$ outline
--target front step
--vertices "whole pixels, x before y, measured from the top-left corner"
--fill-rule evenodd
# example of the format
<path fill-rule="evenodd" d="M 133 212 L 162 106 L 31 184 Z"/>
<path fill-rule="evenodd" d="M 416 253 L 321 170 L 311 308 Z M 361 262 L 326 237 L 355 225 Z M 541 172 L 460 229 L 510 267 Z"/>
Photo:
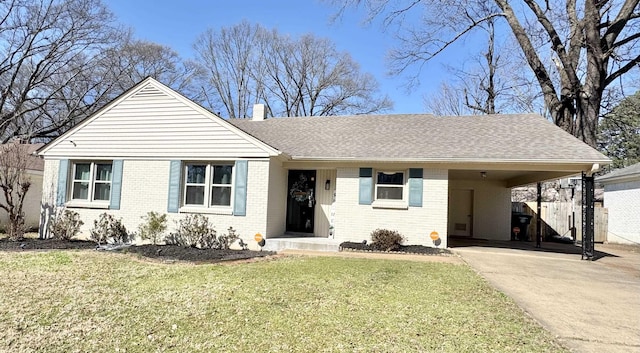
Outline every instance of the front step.
<path fill-rule="evenodd" d="M 265 239 L 265 245 L 262 250 L 269 251 L 279 251 L 287 249 L 319 251 L 338 252 L 339 250 L 339 245 L 341 242 L 333 239 L 308 237 L 300 238 L 290 238 L 271 238 Z"/>

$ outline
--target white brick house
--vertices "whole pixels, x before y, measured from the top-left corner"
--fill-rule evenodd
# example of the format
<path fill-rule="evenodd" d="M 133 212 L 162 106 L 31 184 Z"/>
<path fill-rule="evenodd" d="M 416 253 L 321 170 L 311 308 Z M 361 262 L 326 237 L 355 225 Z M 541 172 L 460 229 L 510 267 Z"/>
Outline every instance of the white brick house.
<path fill-rule="evenodd" d="M 64 206 L 79 211 L 85 222 L 83 232 L 87 233 L 97 215 L 106 211 L 120 217 L 129 229 L 135 229 L 147 211 L 167 213 L 170 219 L 177 220 L 189 213 L 206 213 L 221 231 L 232 225 L 246 241 L 255 245 L 254 234 L 260 233 L 268 239 L 288 235 L 333 238 L 337 241 L 362 241 L 376 228 L 396 229 L 408 239 L 406 243 L 446 247 L 449 235 L 505 240 L 510 238 L 510 187 L 590 171 L 609 159 L 539 116 L 530 114 L 469 117 L 436 117 L 428 114 L 402 115 L 371 115 L 340 117 L 265 118 L 259 115 L 250 120 L 226 121 L 149 77 L 66 133 L 39 150 L 45 162 L 43 209 Z M 434 230 L 441 236 L 435 243 L 429 236 Z"/>
<path fill-rule="evenodd" d="M 619 169 L 595 179 L 596 181 L 604 186 L 604 206 L 608 208 L 608 230 L 607 241 L 617 243 L 636 244 L 640 244 L 640 162 L 622 169 Z"/>

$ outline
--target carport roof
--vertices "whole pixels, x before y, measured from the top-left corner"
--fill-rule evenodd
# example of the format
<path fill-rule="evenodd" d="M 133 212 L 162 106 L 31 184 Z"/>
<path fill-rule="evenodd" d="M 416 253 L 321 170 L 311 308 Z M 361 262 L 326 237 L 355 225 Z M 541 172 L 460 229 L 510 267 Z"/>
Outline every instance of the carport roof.
<path fill-rule="evenodd" d="M 533 114 L 466 116 L 436 116 L 428 114 L 390 114 L 386 115 L 368 115 L 321 117 L 272 118 L 262 121 L 254 121 L 243 119 L 230 119 L 231 123 L 256 138 L 296 160 L 410 161 L 437 162 L 500 162 L 560 164 L 607 164 L 610 160 L 599 152 L 567 133 L 539 115 Z"/>

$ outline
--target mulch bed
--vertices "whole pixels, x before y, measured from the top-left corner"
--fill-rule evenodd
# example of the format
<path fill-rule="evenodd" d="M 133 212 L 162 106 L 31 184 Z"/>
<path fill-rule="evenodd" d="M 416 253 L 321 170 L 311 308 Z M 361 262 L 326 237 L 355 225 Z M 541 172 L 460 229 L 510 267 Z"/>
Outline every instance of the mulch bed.
<path fill-rule="evenodd" d="M 344 242 L 340 244 L 340 251 L 356 251 L 369 252 L 392 253 L 404 253 L 408 254 L 431 255 L 449 256 L 454 255 L 452 252 L 447 249 L 436 248 L 419 245 L 401 245 L 398 249 L 391 251 L 384 251 L 378 250 L 373 247 L 369 244 L 361 242 Z"/>
<path fill-rule="evenodd" d="M 129 253 L 134 253 L 149 258 L 165 261 L 185 261 L 199 263 L 207 263 L 227 261 L 244 260 L 265 257 L 275 255 L 275 252 L 265 251 L 239 250 L 225 250 L 203 249 L 188 247 L 184 247 L 173 245 L 148 245 L 133 246 L 119 250 L 118 251 Z"/>
<path fill-rule="evenodd" d="M 199 263 L 211 263 L 227 261 L 245 260 L 270 256 L 276 253 L 268 251 L 201 249 L 171 245 L 141 245 L 139 246 L 131 246 L 109 251 L 123 253 L 136 254 L 146 258 L 167 262 L 181 261 Z M 5 238 L 0 240 L 0 251 L 15 251 L 67 249 L 73 250 L 86 249 L 96 249 L 96 243 L 88 241 L 72 240 L 68 241 L 55 239 L 39 239 L 27 238 L 20 241 L 11 241 Z"/>
<path fill-rule="evenodd" d="M 177 261 L 199 263 L 211 263 L 227 261 L 245 260 L 270 256 L 277 253 L 268 251 L 200 249 L 173 245 L 154 245 L 148 244 L 146 245 L 124 247 L 110 252 L 116 252 L 134 254 L 147 258 L 164 262 L 172 262 Z M 95 242 L 76 240 L 69 240 L 26 238 L 21 241 L 11 241 L 5 238 L 0 240 L 0 251 L 15 251 L 69 249 L 71 250 L 92 249 L 97 249 Z M 449 256 L 454 254 L 449 250 L 418 245 L 402 245 L 399 249 L 392 251 L 380 251 L 367 244 L 360 242 L 344 242 L 340 244 L 340 251 L 380 252 L 385 253 L 398 253 Z"/>
<path fill-rule="evenodd" d="M 74 240 L 67 241 L 55 239 L 48 239 L 26 238 L 20 241 L 11 241 L 6 238 L 0 239 L 0 251 L 15 250 L 42 250 L 65 249 L 71 249 L 75 250 L 80 249 L 95 249 L 97 245 L 93 242 Z"/>

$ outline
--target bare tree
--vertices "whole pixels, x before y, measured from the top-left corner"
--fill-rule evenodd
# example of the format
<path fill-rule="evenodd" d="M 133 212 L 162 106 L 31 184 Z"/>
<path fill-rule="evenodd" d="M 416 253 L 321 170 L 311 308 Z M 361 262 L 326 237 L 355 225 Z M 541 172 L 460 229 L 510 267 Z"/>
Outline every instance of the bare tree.
<path fill-rule="evenodd" d="M 360 67 L 348 54 L 337 50 L 331 41 L 309 35 L 293 38 L 248 22 L 243 22 L 235 26 L 217 31 L 209 30 L 199 37 L 195 45 L 199 61 L 207 75 L 201 87 L 204 92 L 209 92 L 206 102 L 215 111 L 221 111 L 230 118 L 243 118 L 249 116 L 253 103 L 265 103 L 269 116 L 318 116 L 348 114 L 360 114 L 385 111 L 393 105 L 387 97 L 379 95 L 377 82 L 372 75 L 360 72 Z"/>
<path fill-rule="evenodd" d="M 252 78 L 252 72 L 258 69 L 259 59 L 257 48 L 260 43 L 258 37 L 264 29 L 258 25 L 253 25 L 245 21 L 238 25 L 228 28 L 223 28 L 218 31 L 210 29 L 198 37 L 194 46 L 197 53 L 197 59 L 202 68 L 203 75 L 201 89 L 205 104 L 216 111 L 224 111 L 229 118 L 242 118 L 246 117 L 252 105 L 262 100 L 260 83 Z"/>
<path fill-rule="evenodd" d="M 0 0 L 0 51 L 4 54 L 0 59 L 0 139 L 6 142 L 14 137 L 45 140 L 57 136 L 147 76 L 152 76 L 190 96 L 191 78 L 196 72 L 196 65 L 182 61 L 176 52 L 165 46 L 133 39 L 130 31 L 117 25 L 113 15 L 100 0 Z"/>
<path fill-rule="evenodd" d="M 523 0 L 519 1 L 495 0 L 489 2 L 497 7 L 497 11 L 486 12 L 487 2 L 478 0 L 459 2 L 448 0 L 400 1 L 350 0 L 345 2 L 331 1 L 339 6 L 341 12 L 352 6 L 363 6 L 367 8 L 370 19 L 382 17 L 386 25 L 395 25 L 399 27 L 399 47 L 391 53 L 393 73 L 404 72 L 410 67 L 418 66 L 438 55 L 479 26 L 492 19 L 502 19 L 515 39 L 542 92 L 545 105 L 556 124 L 592 146 L 596 147 L 596 136 L 601 104 L 607 88 L 640 63 L 640 54 L 638 50 L 640 15 L 638 8 L 639 0 L 583 0 L 547 1 Z M 406 20 L 413 11 L 422 11 L 421 16 L 414 22 Z"/>
<path fill-rule="evenodd" d="M 75 118 L 75 110 L 84 108 L 87 103 L 81 97 L 65 95 L 75 90 L 75 84 L 87 71 L 91 71 L 97 63 L 92 58 L 104 48 L 114 42 L 121 33 L 113 25 L 113 16 L 99 0 L 7 0 L 0 2 L 0 47 L 3 54 L 0 60 L 0 136 L 5 142 L 15 136 L 26 137 L 48 136 L 52 132 Z M 40 119 L 41 114 L 47 118 Z"/>
<path fill-rule="evenodd" d="M 0 145 L 0 189 L 2 189 L 4 199 L 0 199 L 0 208 L 7 212 L 9 223 L 6 230 L 11 240 L 19 240 L 23 238 L 25 230 L 25 215 L 23 209 L 24 201 L 27 193 L 31 185 L 31 181 L 26 172 L 28 165 L 28 145 L 23 144 L 15 140 L 6 144 Z"/>
<path fill-rule="evenodd" d="M 198 73 L 196 64 L 192 62 L 183 60 L 177 52 L 170 47 L 147 41 L 134 39 L 130 35 L 120 43 L 106 51 L 99 63 L 106 74 L 99 75 L 109 82 L 113 82 L 115 92 L 120 93 L 130 88 L 147 77 L 151 77 L 183 93 L 189 94 L 192 87 L 192 81 Z"/>
<path fill-rule="evenodd" d="M 424 97 L 425 109 L 439 115 L 465 115 L 534 112 L 544 113 L 544 109 L 540 94 L 530 76 L 523 73 L 520 67 L 525 64 L 517 55 L 513 55 L 514 43 L 510 40 L 500 40 L 497 35 L 495 25 L 495 19 L 490 19 L 486 24 L 478 26 L 479 32 L 475 38 L 486 39 L 486 45 L 483 51 L 471 57 L 462 68 L 451 65 L 444 66 L 452 75 L 447 81 L 442 83 L 439 90 Z"/>
<path fill-rule="evenodd" d="M 465 92 L 464 87 L 460 87 L 465 84 L 459 85 L 453 85 L 446 82 L 442 82 L 439 87 L 438 92 L 424 97 L 424 106 L 427 111 L 436 115 L 443 116 L 450 116 L 473 115 L 479 113 L 468 107 L 465 102 Z"/>

